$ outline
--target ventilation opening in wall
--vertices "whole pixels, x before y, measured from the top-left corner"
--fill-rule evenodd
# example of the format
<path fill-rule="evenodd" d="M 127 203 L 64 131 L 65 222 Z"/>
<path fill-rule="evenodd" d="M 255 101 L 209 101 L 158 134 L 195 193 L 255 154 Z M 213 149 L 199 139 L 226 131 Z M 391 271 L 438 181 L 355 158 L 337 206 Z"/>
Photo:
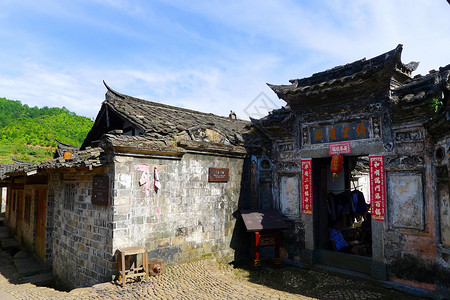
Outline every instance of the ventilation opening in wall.
<path fill-rule="evenodd" d="M 272 169 L 271 168 L 271 164 L 269 160 L 267 159 L 262 159 L 260 163 L 261 169 L 266 170 Z"/>
<path fill-rule="evenodd" d="M 438 148 L 437 146 L 434 153 L 435 159 L 438 163 L 442 162 L 445 158 L 445 150 L 442 146 L 438 146 Z"/>

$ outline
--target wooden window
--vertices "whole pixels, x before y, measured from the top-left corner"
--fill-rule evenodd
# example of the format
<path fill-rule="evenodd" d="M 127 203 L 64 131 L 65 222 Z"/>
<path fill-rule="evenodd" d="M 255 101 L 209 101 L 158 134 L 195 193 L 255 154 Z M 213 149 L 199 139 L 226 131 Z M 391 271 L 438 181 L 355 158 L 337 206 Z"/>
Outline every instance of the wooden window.
<path fill-rule="evenodd" d="M 110 184 L 109 176 L 96 175 L 93 179 L 92 200 L 91 200 L 93 204 L 108 206 L 110 205 L 110 194 L 109 190 Z"/>
<path fill-rule="evenodd" d="M 65 183 L 64 186 L 64 209 L 72 210 L 74 209 L 74 205 L 76 190 L 76 183 Z"/>

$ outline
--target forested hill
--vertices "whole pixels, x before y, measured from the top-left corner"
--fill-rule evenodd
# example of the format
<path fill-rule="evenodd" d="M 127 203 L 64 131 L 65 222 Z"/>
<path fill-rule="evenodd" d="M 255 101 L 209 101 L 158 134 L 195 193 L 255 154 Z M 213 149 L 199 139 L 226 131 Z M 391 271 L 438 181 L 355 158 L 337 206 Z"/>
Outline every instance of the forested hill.
<path fill-rule="evenodd" d="M 24 105 L 19 101 L 14 101 L 4 98 L 0 98 L 0 163 L 12 163 L 11 155 L 20 160 L 33 161 L 39 161 L 51 159 L 57 144 L 56 139 L 69 144 L 80 146 L 94 123 L 91 119 L 77 115 L 69 111 L 65 108 L 31 107 Z"/>

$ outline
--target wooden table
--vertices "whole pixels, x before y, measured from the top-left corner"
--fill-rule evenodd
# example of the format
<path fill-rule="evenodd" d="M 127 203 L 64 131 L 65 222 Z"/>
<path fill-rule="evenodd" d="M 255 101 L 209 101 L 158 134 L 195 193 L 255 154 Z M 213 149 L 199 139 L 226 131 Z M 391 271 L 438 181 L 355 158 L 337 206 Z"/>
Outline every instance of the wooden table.
<path fill-rule="evenodd" d="M 253 267 L 260 267 L 260 248 L 272 246 L 274 247 L 274 262 L 275 266 L 279 266 L 281 264 L 280 255 L 280 246 L 281 230 L 287 229 L 287 225 L 279 212 L 275 210 L 241 210 L 240 212 L 248 233 L 249 232 L 254 234 L 254 254 Z"/>

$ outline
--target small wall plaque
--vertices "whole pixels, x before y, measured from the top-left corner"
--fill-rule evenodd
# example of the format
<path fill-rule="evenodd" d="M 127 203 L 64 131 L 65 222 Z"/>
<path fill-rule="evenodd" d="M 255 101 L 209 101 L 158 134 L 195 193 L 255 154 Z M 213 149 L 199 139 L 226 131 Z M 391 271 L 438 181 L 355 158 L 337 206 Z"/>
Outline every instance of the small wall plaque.
<path fill-rule="evenodd" d="M 228 182 L 229 180 L 229 169 L 227 168 L 209 168 L 209 182 Z"/>
<path fill-rule="evenodd" d="M 100 205 L 109 206 L 110 202 L 110 198 L 109 187 L 110 183 L 109 176 L 96 175 L 93 180 L 92 197 L 92 204 L 95 204 Z"/>

